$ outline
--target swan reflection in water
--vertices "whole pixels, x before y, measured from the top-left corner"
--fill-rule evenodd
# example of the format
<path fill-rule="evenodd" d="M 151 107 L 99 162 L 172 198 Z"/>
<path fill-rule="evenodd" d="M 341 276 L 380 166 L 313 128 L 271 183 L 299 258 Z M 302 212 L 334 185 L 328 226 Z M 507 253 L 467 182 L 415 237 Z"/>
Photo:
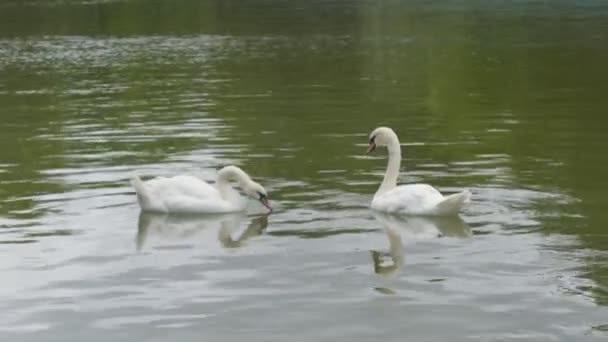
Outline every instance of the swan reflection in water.
<path fill-rule="evenodd" d="M 469 237 L 472 235 L 470 227 L 458 216 L 442 217 L 400 216 L 377 212 L 373 212 L 374 217 L 384 225 L 384 230 L 389 242 L 389 248 L 388 253 L 372 250 L 371 254 L 375 273 L 388 277 L 394 277 L 404 265 L 404 257 L 402 237 L 406 239 L 424 239 L 442 237 Z"/>
<path fill-rule="evenodd" d="M 233 238 L 233 234 L 248 217 L 242 213 L 203 215 L 176 215 L 141 212 L 138 221 L 138 230 L 136 238 L 136 245 L 138 252 L 142 249 L 150 236 L 156 236 L 164 239 L 183 240 L 199 235 L 202 231 L 210 229 L 218 229 L 217 237 L 219 241 L 224 248 L 233 248 L 240 247 L 248 239 L 262 234 L 268 224 L 268 214 L 249 218 L 250 222 L 247 228 L 242 232 L 238 238 Z"/>

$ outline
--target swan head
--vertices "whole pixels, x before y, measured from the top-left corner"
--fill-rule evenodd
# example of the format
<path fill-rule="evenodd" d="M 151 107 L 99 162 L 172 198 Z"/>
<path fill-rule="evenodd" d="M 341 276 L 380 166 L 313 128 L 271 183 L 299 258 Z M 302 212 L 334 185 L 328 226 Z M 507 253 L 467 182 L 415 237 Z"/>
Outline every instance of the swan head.
<path fill-rule="evenodd" d="M 269 201 L 267 192 L 260 184 L 253 181 L 250 181 L 243 185 L 243 191 L 250 197 L 259 201 L 263 206 L 272 211 L 272 208 Z"/>
<path fill-rule="evenodd" d="M 386 127 L 378 127 L 370 134 L 369 139 L 369 143 L 367 153 L 374 151 L 378 146 L 387 146 L 393 142 L 398 141 L 397 136 L 394 131 L 390 128 Z"/>

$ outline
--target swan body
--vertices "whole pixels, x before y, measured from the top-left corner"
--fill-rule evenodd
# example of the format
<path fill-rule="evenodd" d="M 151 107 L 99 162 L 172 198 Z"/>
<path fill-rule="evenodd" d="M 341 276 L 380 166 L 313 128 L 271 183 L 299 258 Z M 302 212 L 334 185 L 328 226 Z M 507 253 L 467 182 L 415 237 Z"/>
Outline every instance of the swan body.
<path fill-rule="evenodd" d="M 172 177 L 160 177 L 144 182 L 136 175 L 132 177 L 131 183 L 137 194 L 138 203 L 143 211 L 161 213 L 226 213 L 242 211 L 246 209 L 246 202 L 230 184 L 231 179 L 236 181 L 249 197 L 256 198 L 265 206 L 270 209 L 266 191 L 262 186 L 255 182 L 242 170 L 235 166 L 227 166 L 220 170 L 217 175 L 216 185 L 212 185 L 194 176 L 181 175 Z"/>
<path fill-rule="evenodd" d="M 435 188 L 427 184 L 412 184 L 397 186 L 397 181 L 401 160 L 401 147 L 397 136 L 392 129 L 385 127 L 379 127 L 370 134 L 368 153 L 372 151 L 378 146 L 386 146 L 388 150 L 388 166 L 382 183 L 371 203 L 371 208 L 378 211 L 397 214 L 439 216 L 457 215 L 465 203 L 469 202 L 471 193 L 467 190 L 448 196 L 444 196 Z"/>

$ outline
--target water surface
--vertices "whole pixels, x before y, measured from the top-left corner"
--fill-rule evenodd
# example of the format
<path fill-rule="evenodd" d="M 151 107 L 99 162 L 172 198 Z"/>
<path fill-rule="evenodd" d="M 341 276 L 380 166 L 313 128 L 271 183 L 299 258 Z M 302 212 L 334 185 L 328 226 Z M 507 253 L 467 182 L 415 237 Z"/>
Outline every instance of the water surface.
<path fill-rule="evenodd" d="M 371 341 L 534 340 L 561 341 L 605 339 L 608 333 L 608 217 L 605 193 L 608 186 L 606 67 L 608 56 L 608 6 L 601 1 L 439 1 L 251 1 L 8 1 L 0 3 L 0 272 L 0 338 L 15 341 L 143 340 L 216 341 Z M 276 209 L 269 217 L 253 203 L 247 215 L 180 217 L 141 214 L 127 180 L 134 171 L 146 177 L 187 173 L 212 181 L 218 167 L 238 164 L 269 190 Z M 386 154 L 364 155 L 368 133 L 379 124 L 395 128 L 404 147 L 401 182 L 427 182 L 448 194 L 469 188 L 474 199 L 458 219 L 400 219 L 373 214 L 367 207 L 385 169 Z"/>

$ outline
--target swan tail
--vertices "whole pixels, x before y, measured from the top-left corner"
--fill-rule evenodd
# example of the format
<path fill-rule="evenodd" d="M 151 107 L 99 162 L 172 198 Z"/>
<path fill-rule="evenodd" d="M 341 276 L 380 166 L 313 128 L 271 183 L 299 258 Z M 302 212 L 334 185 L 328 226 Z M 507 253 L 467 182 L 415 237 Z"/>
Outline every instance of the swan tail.
<path fill-rule="evenodd" d="M 462 192 L 450 195 L 445 197 L 442 201 L 437 204 L 437 214 L 442 215 L 456 215 L 462 208 L 465 204 L 470 202 L 471 194 L 470 190 L 463 190 Z"/>
<path fill-rule="evenodd" d="M 131 176 L 130 182 L 136 192 L 138 202 L 141 208 L 145 208 L 148 206 L 149 202 L 149 198 L 148 191 L 145 185 L 138 175 L 136 174 L 135 174 Z"/>

